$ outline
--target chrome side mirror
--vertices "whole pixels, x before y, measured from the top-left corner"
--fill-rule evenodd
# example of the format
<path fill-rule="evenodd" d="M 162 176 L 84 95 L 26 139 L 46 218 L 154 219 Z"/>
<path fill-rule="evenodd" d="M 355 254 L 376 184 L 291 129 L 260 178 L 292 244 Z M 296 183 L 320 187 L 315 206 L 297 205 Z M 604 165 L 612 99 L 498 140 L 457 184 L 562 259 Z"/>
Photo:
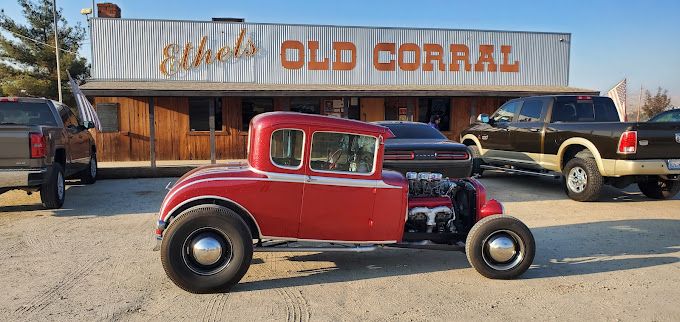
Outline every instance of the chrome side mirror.
<path fill-rule="evenodd" d="M 489 123 L 489 121 L 490 119 L 488 114 L 487 114 L 481 113 L 483 114 L 479 114 L 477 118 L 477 121 L 483 123 Z"/>

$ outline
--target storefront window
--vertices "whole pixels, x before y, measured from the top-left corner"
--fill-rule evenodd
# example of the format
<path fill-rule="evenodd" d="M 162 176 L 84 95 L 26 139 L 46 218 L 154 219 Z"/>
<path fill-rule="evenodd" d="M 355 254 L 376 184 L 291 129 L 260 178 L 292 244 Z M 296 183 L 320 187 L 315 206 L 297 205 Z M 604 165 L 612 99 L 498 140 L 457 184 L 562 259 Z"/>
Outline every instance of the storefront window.
<path fill-rule="evenodd" d="M 215 131 L 222 131 L 222 106 L 220 98 L 213 98 L 192 97 L 188 98 L 190 131 L 210 131 L 210 126 L 209 122 L 210 110 L 212 104 L 215 108 Z"/>
<path fill-rule="evenodd" d="M 242 131 L 248 131 L 250 122 L 252 118 L 259 114 L 273 111 L 273 98 L 242 98 Z"/>
<path fill-rule="evenodd" d="M 311 114 L 321 114 L 320 107 L 320 98 L 312 97 L 295 97 L 290 99 L 290 111 Z"/>
<path fill-rule="evenodd" d="M 312 137 L 311 156 L 310 163 L 311 169 L 319 171 L 348 172 L 362 174 L 369 174 L 373 172 L 375 154 L 377 141 L 375 137 L 342 133 L 322 132 L 315 132 Z"/>
<path fill-rule="evenodd" d="M 451 113 L 450 98 L 420 98 L 419 101 L 418 121 L 424 123 L 429 123 L 430 119 L 432 115 L 439 115 L 440 119 L 439 130 L 442 131 L 450 131 L 450 117 Z"/>

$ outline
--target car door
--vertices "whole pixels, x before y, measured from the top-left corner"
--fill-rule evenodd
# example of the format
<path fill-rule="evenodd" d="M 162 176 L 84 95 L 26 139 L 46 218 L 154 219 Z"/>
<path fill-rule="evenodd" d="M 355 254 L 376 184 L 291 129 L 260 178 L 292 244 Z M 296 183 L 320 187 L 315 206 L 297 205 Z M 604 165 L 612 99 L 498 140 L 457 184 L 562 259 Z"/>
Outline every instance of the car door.
<path fill-rule="evenodd" d="M 520 166 L 524 166 L 534 168 L 538 168 L 541 161 L 542 145 L 542 140 L 544 133 L 544 119 L 547 108 L 546 106 L 549 99 L 541 98 L 531 98 L 523 101 L 518 113 L 516 120 L 510 124 L 510 140 L 512 149 L 512 162 Z"/>
<path fill-rule="evenodd" d="M 78 118 L 70 109 L 71 108 L 65 107 L 69 112 L 70 124 L 75 124 L 72 126 L 74 133 L 74 139 L 70 146 L 73 151 L 73 161 L 77 168 L 76 172 L 83 170 L 88 166 L 89 162 L 90 154 L 89 137 L 88 133 L 86 129 Z"/>
<path fill-rule="evenodd" d="M 304 186 L 299 233 L 300 239 L 348 241 L 365 241 L 369 239 L 370 222 L 375 201 L 376 173 L 376 154 L 378 147 L 378 138 L 374 136 L 319 130 L 312 134 L 310 152 L 307 169 L 307 179 Z"/>
<path fill-rule="evenodd" d="M 483 149 L 489 150 L 484 154 L 483 159 L 488 162 L 501 161 L 505 162 L 512 155 L 508 153 L 512 149 L 509 130 L 510 124 L 514 119 L 516 112 L 521 105 L 521 100 L 512 100 L 501 106 L 490 118 L 489 125 L 484 132 L 480 134 L 480 140 Z"/>

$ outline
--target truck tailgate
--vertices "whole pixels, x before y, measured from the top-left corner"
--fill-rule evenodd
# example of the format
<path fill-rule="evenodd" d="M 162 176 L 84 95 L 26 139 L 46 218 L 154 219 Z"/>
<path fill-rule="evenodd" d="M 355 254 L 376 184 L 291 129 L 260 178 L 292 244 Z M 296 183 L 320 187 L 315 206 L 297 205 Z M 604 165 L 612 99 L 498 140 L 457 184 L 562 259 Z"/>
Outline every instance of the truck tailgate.
<path fill-rule="evenodd" d="M 642 142 L 643 144 L 639 144 L 637 152 L 632 158 L 637 159 L 680 159 L 680 123 L 676 122 L 646 122 L 642 123 L 638 123 L 636 127 L 638 134 L 638 142 Z M 643 145 L 646 140 L 648 145 Z"/>
<path fill-rule="evenodd" d="M 26 126 L 0 125 L 0 168 L 8 168 L 25 166 L 27 161 L 30 159 L 29 136 L 30 127 Z"/>

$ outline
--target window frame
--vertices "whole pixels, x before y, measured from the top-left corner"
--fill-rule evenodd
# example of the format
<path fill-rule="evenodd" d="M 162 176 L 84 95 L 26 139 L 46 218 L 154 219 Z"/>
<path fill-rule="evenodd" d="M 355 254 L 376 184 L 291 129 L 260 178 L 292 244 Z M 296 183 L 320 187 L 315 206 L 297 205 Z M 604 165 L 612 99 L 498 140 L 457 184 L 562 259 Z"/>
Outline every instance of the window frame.
<path fill-rule="evenodd" d="M 325 130 L 318 131 L 314 131 L 311 136 L 309 152 L 309 158 L 308 167 L 311 172 L 329 174 L 357 175 L 358 176 L 371 176 L 375 174 L 377 170 L 377 158 L 378 154 L 380 145 L 380 137 L 367 134 L 361 134 L 354 132 L 335 131 Z M 313 148 L 314 140 L 314 135 L 317 133 L 325 133 L 344 134 L 362 136 L 370 137 L 375 139 L 375 147 L 373 157 L 373 162 L 372 171 L 369 173 L 362 173 L 346 171 L 324 170 L 318 170 L 312 168 L 311 156 Z"/>
<path fill-rule="evenodd" d="M 306 131 L 298 128 L 279 128 L 271 132 L 270 138 L 269 157 L 271 164 L 278 168 L 289 170 L 300 170 L 303 166 L 305 162 L 304 155 L 305 155 L 306 137 Z M 274 133 L 278 132 L 283 130 L 292 130 L 302 132 L 303 137 L 302 142 L 301 156 L 299 165 L 295 167 L 289 166 L 281 165 L 275 162 L 272 157 L 272 144 L 274 137 Z M 249 142 L 250 140 L 250 134 L 249 136 Z M 311 157 L 311 150 L 310 155 Z"/>

